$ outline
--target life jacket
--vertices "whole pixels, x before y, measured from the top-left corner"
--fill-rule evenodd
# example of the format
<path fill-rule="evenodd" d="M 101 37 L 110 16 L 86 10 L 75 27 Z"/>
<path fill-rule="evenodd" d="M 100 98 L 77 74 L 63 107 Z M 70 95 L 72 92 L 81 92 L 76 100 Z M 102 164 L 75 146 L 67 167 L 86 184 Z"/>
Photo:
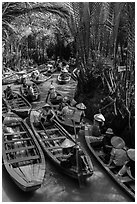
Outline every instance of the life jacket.
<path fill-rule="evenodd" d="M 81 111 L 76 109 L 73 115 L 73 119 L 76 123 L 80 123 L 82 118 L 83 111 Z"/>

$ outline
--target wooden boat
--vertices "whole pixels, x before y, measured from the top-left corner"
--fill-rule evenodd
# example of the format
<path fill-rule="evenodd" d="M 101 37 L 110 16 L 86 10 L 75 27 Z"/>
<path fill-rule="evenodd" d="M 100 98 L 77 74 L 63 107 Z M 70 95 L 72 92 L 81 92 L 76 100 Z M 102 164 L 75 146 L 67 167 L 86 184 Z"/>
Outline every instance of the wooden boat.
<path fill-rule="evenodd" d="M 68 75 L 67 77 L 63 77 L 60 73 L 57 78 L 59 84 L 65 84 L 69 82 L 71 78 L 72 77 Z"/>
<path fill-rule="evenodd" d="M 69 133 L 74 134 L 74 125 L 72 121 L 73 120 L 67 119 L 69 120 L 66 120 L 56 114 L 55 116 L 55 120 L 61 124 Z M 81 127 L 79 123 L 77 124 L 76 122 L 75 126 L 76 130 L 76 134 L 78 132 Z"/>
<path fill-rule="evenodd" d="M 58 109 L 60 103 L 63 98 L 63 95 L 57 91 L 56 90 L 57 96 L 57 98 L 56 99 L 52 99 L 50 98 L 50 94 L 47 95 L 45 102 L 51 105 L 54 109 Z M 60 98 L 60 99 L 59 100 L 59 98 Z"/>
<path fill-rule="evenodd" d="M 93 168 L 92 163 L 87 154 L 83 151 L 80 158 L 81 158 L 81 162 L 83 162 L 83 164 L 80 175 L 79 175 L 79 168 L 77 168 L 76 164 L 71 164 L 69 161 L 69 156 L 72 156 L 67 154 L 63 151 L 63 146 L 64 142 L 71 142 L 72 144 L 72 139 L 67 131 L 58 123 L 54 121 L 50 122 L 45 126 L 43 125 L 45 124 L 38 120 L 39 115 L 41 111 L 42 110 L 35 110 L 30 112 L 29 123 L 30 121 L 30 126 L 34 134 L 38 140 L 43 150 L 56 166 L 64 173 L 73 178 L 78 179 L 79 179 L 79 176 L 81 176 L 84 180 L 89 177 L 93 174 Z M 75 141 L 73 139 L 73 145 L 74 145 L 75 145 Z M 74 146 L 72 148 L 73 150 Z"/>
<path fill-rule="evenodd" d="M 45 173 L 45 160 L 44 155 L 40 146 L 29 127 L 28 126 L 25 121 L 18 117 L 14 114 L 9 113 L 5 118 L 3 122 L 3 128 L 2 149 L 3 162 L 7 171 L 13 180 L 20 189 L 24 191 L 33 191 L 41 187 Z"/>
<path fill-rule="evenodd" d="M 5 98 L 6 102 L 10 108 L 12 112 L 14 112 L 18 115 L 23 118 L 26 118 L 28 115 L 31 108 L 31 106 L 29 102 L 20 94 L 16 92 L 12 92 L 13 94 L 13 96 L 12 97 L 7 99 L 8 98 Z"/>
<path fill-rule="evenodd" d="M 85 139 L 88 146 L 92 154 L 101 165 L 106 171 L 110 176 L 124 191 L 133 199 L 135 199 L 135 181 L 133 180 L 128 176 L 124 176 L 120 177 L 121 176 L 116 176 L 116 172 L 117 174 L 115 167 L 113 166 L 108 167 L 105 162 L 104 157 L 105 155 L 100 145 L 100 149 L 99 147 L 99 142 L 98 145 L 95 145 L 94 141 L 93 143 L 93 137 L 90 138 L 90 136 L 85 136 Z M 101 145 L 101 140 L 100 143 Z"/>
<path fill-rule="evenodd" d="M 71 78 L 76 81 L 77 81 L 79 73 L 79 69 L 77 68 L 76 68 L 72 71 Z"/>
<path fill-rule="evenodd" d="M 4 98 L 2 96 L 2 116 L 5 117 L 9 110 L 9 108 Z"/>
<path fill-rule="evenodd" d="M 45 82 L 51 78 L 51 76 L 48 77 L 43 75 L 44 74 L 40 74 L 38 80 L 30 78 L 30 80 L 34 82 L 36 84 L 40 84 Z"/>
<path fill-rule="evenodd" d="M 38 68 L 39 72 L 42 73 L 47 72 L 48 68 L 46 64 L 41 64 L 43 65 L 39 65 Z"/>
<path fill-rule="evenodd" d="M 4 75 L 2 78 L 2 85 L 12 84 L 13 83 L 17 81 L 19 77 L 18 76 L 16 73 L 13 73 L 9 75 Z"/>
<path fill-rule="evenodd" d="M 39 88 L 36 84 L 32 82 L 31 84 L 29 83 L 32 88 L 34 92 L 35 93 L 28 92 L 26 86 L 25 88 L 22 84 L 20 87 L 20 92 L 23 96 L 25 98 L 29 101 L 31 102 L 34 101 L 38 100 L 39 96 L 40 96 L 40 92 Z"/>

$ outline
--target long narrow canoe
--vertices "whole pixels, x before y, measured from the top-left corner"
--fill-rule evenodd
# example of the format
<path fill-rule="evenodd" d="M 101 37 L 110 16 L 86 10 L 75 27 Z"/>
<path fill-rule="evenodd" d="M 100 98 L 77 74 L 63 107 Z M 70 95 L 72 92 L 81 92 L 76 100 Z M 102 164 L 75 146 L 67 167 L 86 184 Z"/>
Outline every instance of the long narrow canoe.
<path fill-rule="evenodd" d="M 16 73 L 13 73 L 9 75 L 4 75 L 2 79 L 2 85 L 12 84 L 13 83 L 17 81 L 19 77 L 18 76 Z"/>
<path fill-rule="evenodd" d="M 38 80 L 31 78 L 29 79 L 32 81 L 36 84 L 40 84 L 45 82 L 51 78 L 53 76 L 48 76 L 50 77 L 46 76 L 42 75 L 44 74 L 40 74 Z"/>
<path fill-rule="evenodd" d="M 114 166 L 112 166 L 108 167 L 105 162 L 103 158 L 104 158 L 105 155 L 100 146 L 100 149 L 99 146 L 99 141 L 97 147 L 94 143 L 93 138 L 89 136 L 85 136 L 85 138 L 87 145 L 89 148 L 91 152 L 96 159 L 100 164 L 106 171 L 110 176 L 124 191 L 134 200 L 135 198 L 135 181 L 131 179 L 128 175 L 120 177 L 121 176 L 116 176 L 117 171 L 116 173 L 115 169 L 116 170 Z"/>
<path fill-rule="evenodd" d="M 70 153 L 70 155 L 64 152 L 64 148 L 63 144 L 69 142 L 67 143 L 72 143 L 72 139 L 66 130 L 58 124 L 54 122 L 50 123 L 45 126 L 42 122 L 38 120 L 40 112 L 40 110 L 34 110 L 30 112 L 30 114 L 29 121 L 31 129 L 38 140 L 43 150 L 55 165 L 64 173 L 73 178 L 78 179 L 79 179 L 79 176 L 83 178 L 84 180 L 89 177 L 93 174 L 93 168 L 92 163 L 90 159 L 84 151 L 82 151 L 81 156 L 79 155 L 82 166 L 82 168 L 80 173 L 79 175 L 79 170 L 77 167 L 76 163 L 71 163 L 70 158 L 72 156 Z M 73 145 L 72 149 L 74 150 L 75 146 L 75 142 L 73 142 L 74 147 Z M 75 154 L 74 157 L 75 159 Z"/>
<path fill-rule="evenodd" d="M 34 93 L 27 92 L 29 91 L 25 89 L 27 88 L 23 88 L 25 87 L 22 85 L 20 87 L 20 92 L 23 96 L 25 98 L 30 102 L 38 100 L 39 96 L 40 96 L 40 92 L 39 88 L 36 84 L 32 82 L 31 84 L 32 90 L 33 88 Z"/>
<path fill-rule="evenodd" d="M 59 74 L 57 78 L 58 79 L 58 83 L 61 84 L 65 84 L 69 82 L 71 78 L 71 76 L 69 76 L 65 77 L 65 78 L 60 75 L 62 74 Z"/>
<path fill-rule="evenodd" d="M 24 191 L 34 191 L 39 188 L 41 187 L 45 173 L 45 167 L 46 169 L 44 155 L 40 146 L 29 127 L 28 126 L 25 121 L 24 121 L 13 113 L 9 113 L 5 118 L 3 122 L 3 129 L 2 148 L 3 162 L 6 169 L 8 173 L 13 180 L 20 189 Z"/>
<path fill-rule="evenodd" d="M 12 98 L 8 98 L 8 100 L 6 97 L 6 101 L 9 106 L 11 110 L 12 111 L 16 113 L 18 115 L 23 118 L 26 118 L 28 115 L 30 111 L 31 107 L 30 103 L 20 94 L 16 92 L 13 92 L 13 96 Z"/>

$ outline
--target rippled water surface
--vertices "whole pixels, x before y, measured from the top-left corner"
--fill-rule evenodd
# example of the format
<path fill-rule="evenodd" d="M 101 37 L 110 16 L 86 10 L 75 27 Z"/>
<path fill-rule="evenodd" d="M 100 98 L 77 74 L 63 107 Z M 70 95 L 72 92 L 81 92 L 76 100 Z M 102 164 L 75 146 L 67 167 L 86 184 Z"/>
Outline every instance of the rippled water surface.
<path fill-rule="evenodd" d="M 94 167 L 94 172 L 93 176 L 88 179 L 86 185 L 80 188 L 78 182 L 68 177 L 61 172 L 47 159 L 45 154 L 46 162 L 46 172 L 44 180 L 41 188 L 36 191 L 32 193 L 25 193 L 20 190 L 14 183 L 11 179 L 3 166 L 2 169 L 2 201 L 5 202 L 109 202 L 126 202 L 131 201 L 130 199 L 110 178 L 93 158 L 92 158 L 83 138 L 80 139 L 85 148 L 88 152 L 91 157 Z M 43 105 L 49 86 L 50 88 L 50 83 L 53 79 L 54 84 L 59 91 L 64 95 L 68 95 L 71 97 L 73 96 L 76 84 L 72 79 L 69 84 L 63 85 L 58 85 L 56 82 L 57 75 L 54 75 L 53 78 L 43 84 L 39 85 L 41 92 L 41 97 L 39 103 L 33 103 L 33 108 Z M 19 86 L 13 86 L 13 90 L 18 90 Z M 3 85 L 3 89 L 5 88 Z"/>

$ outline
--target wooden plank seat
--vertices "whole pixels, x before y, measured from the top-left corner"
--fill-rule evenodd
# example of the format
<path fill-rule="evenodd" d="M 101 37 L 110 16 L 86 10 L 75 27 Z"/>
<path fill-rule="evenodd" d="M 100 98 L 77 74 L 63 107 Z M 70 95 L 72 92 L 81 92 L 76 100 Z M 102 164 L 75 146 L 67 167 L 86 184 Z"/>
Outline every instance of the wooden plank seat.
<path fill-rule="evenodd" d="M 21 138 L 13 140 L 7 140 L 3 142 L 7 144 L 16 142 L 21 141 L 19 142 L 23 141 L 32 140 L 31 136 L 30 138 Z"/>
<path fill-rule="evenodd" d="M 4 152 L 8 153 L 11 153 L 24 150 L 34 149 L 36 147 L 33 145 L 31 146 L 23 147 L 12 149 L 7 150 Z"/>
<path fill-rule="evenodd" d="M 44 134 L 49 133 L 53 131 L 58 131 L 58 128 L 53 128 L 48 130 L 47 128 L 46 131 L 42 130 L 39 130 L 36 132 L 41 133 L 46 133 Z"/>
<path fill-rule="evenodd" d="M 19 134 L 18 135 L 26 133 L 26 131 L 22 131 L 22 132 L 9 133 L 4 133 L 5 136 L 15 135 Z"/>
<path fill-rule="evenodd" d="M 65 159 L 69 158 L 72 154 L 69 154 L 69 156 L 67 155 L 60 154 L 56 155 L 56 158 L 60 158 Z"/>
<path fill-rule="evenodd" d="M 48 138 L 42 139 L 42 141 L 51 141 L 63 139 L 67 138 L 63 136 L 61 137 Z"/>
<path fill-rule="evenodd" d="M 56 146 L 52 147 L 48 147 L 47 149 L 49 150 L 56 149 L 63 149 L 63 147 L 59 146 L 58 147 Z"/>
<path fill-rule="evenodd" d="M 40 158 L 38 155 L 34 155 L 36 156 L 22 157 L 16 159 L 12 159 L 8 161 L 10 164 L 14 164 L 15 163 L 27 161 L 32 160 L 36 160 Z"/>

